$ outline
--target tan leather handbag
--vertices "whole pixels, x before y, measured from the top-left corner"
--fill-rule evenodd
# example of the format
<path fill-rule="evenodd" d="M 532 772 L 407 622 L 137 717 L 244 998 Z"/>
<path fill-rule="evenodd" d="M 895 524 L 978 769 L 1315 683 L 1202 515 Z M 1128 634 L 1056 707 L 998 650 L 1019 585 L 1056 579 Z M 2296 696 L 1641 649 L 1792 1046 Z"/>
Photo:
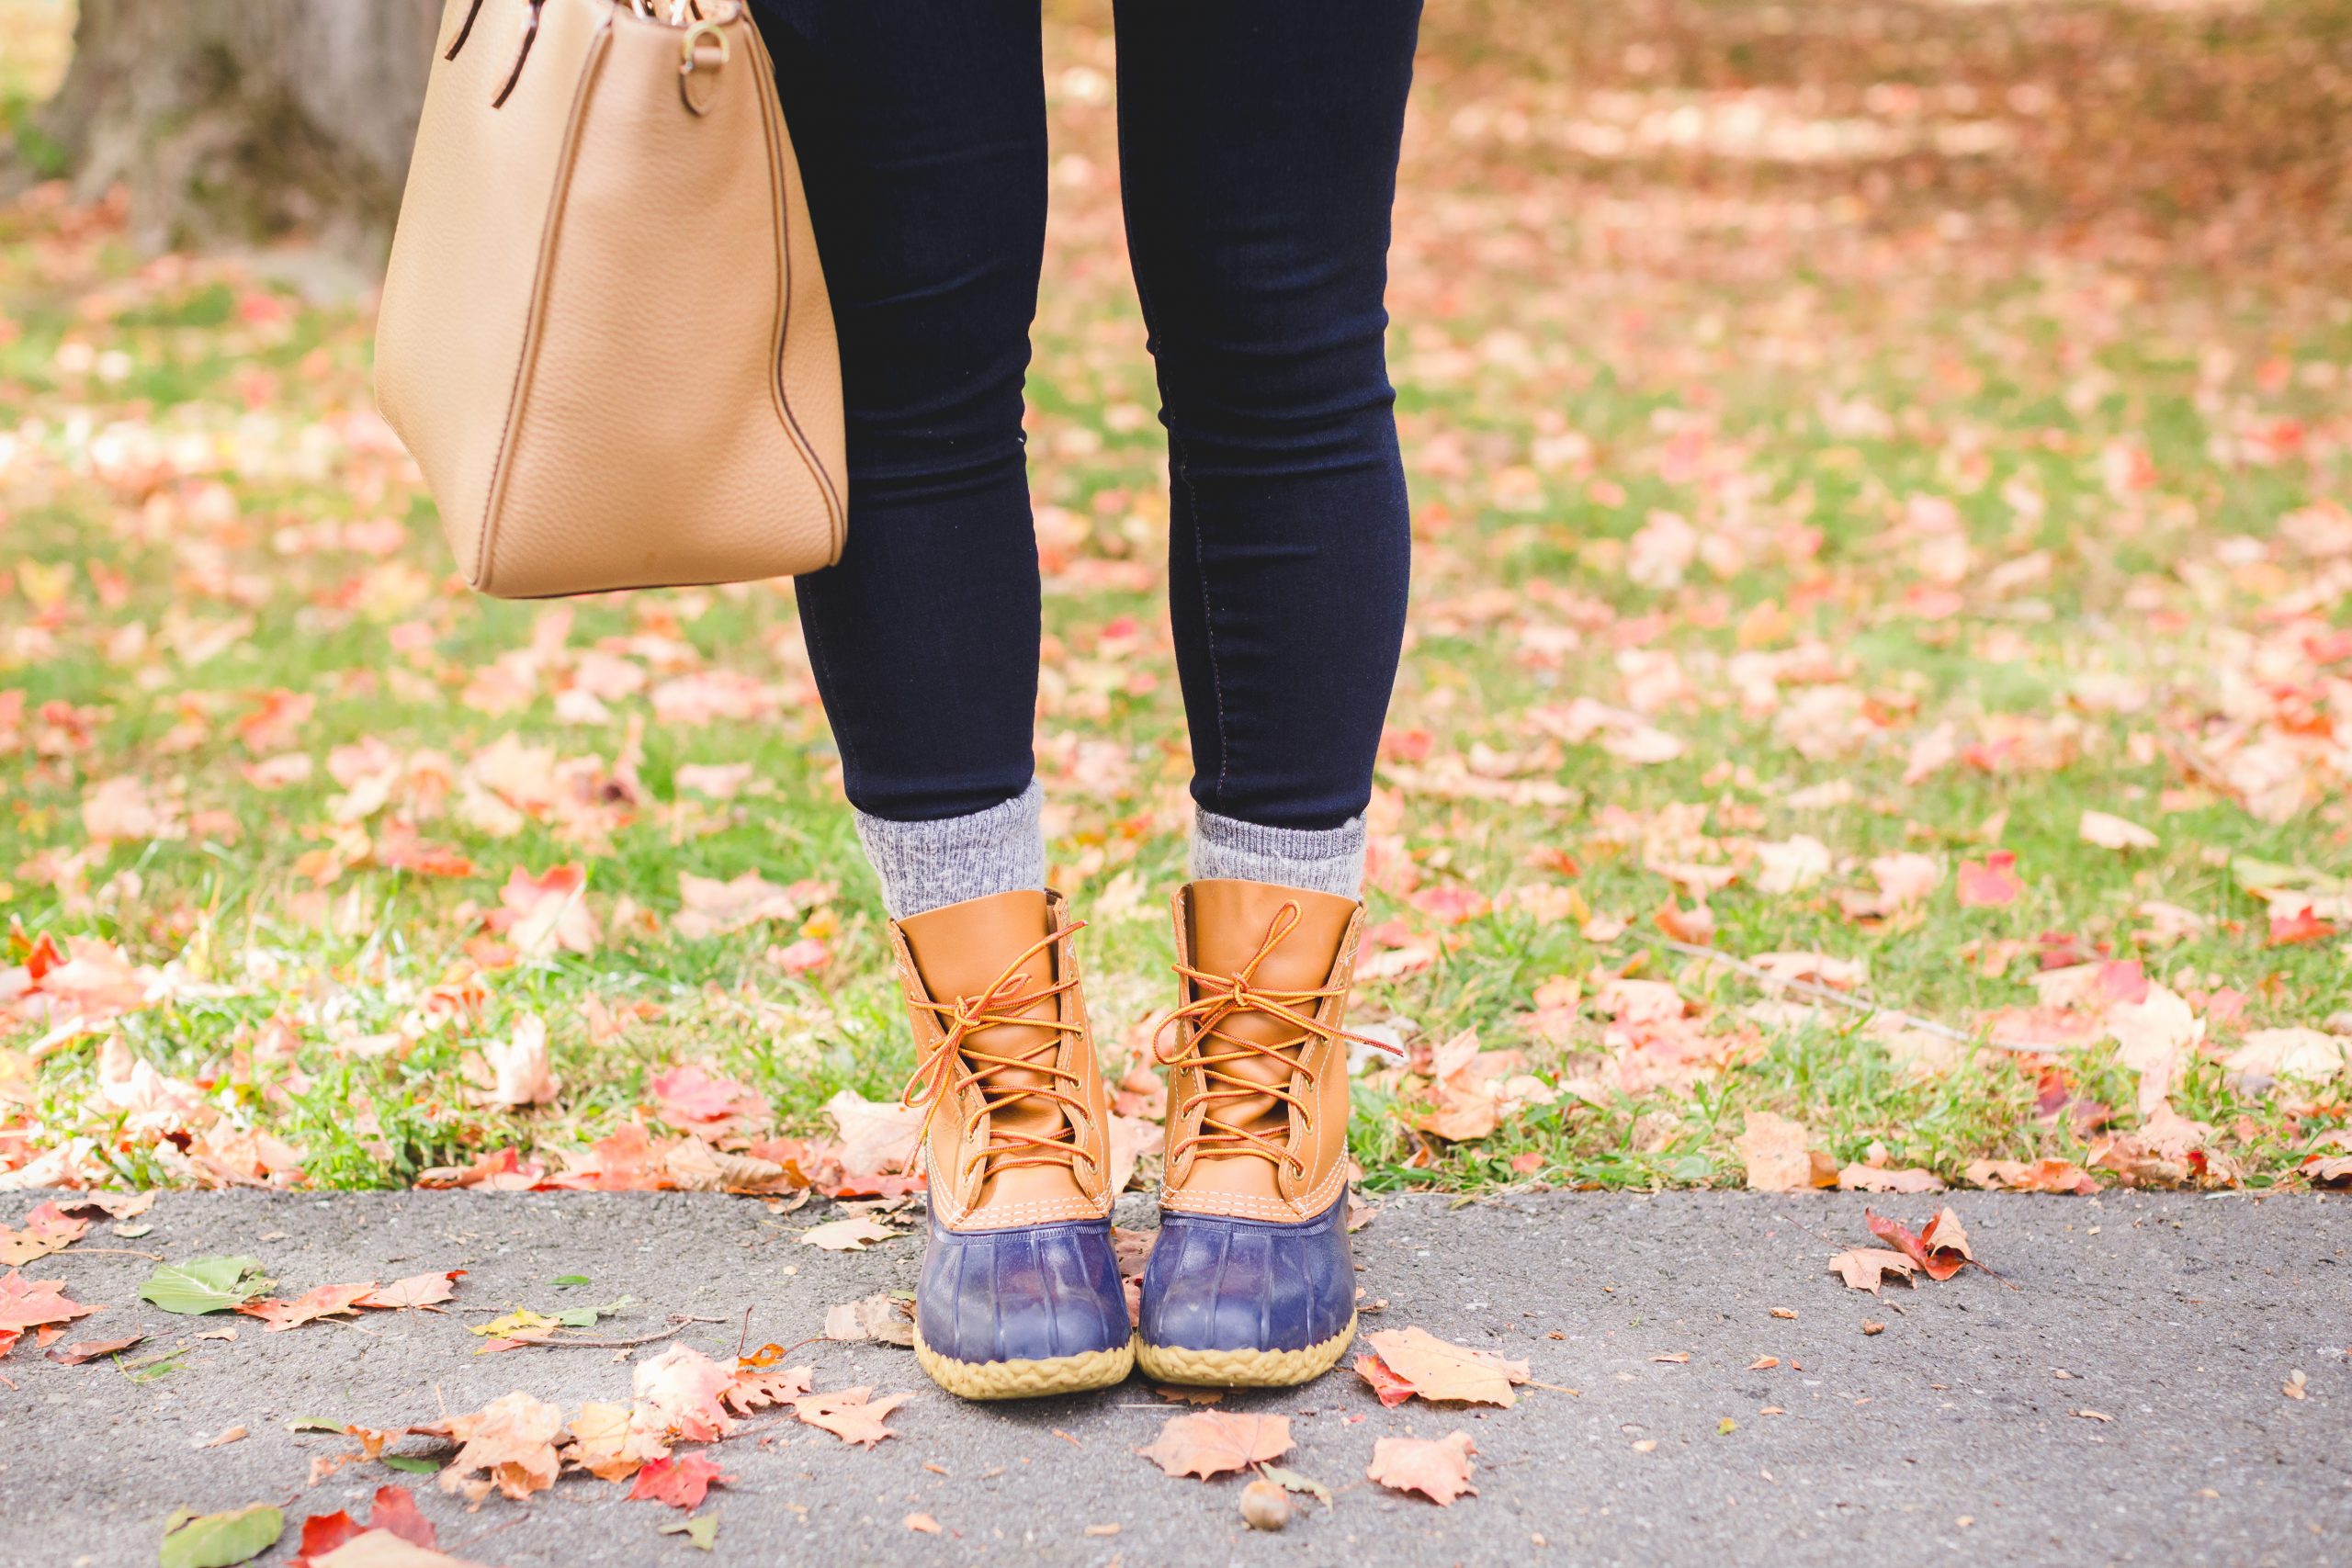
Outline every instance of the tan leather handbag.
<path fill-rule="evenodd" d="M 763 44 L 740 0 L 448 0 L 380 305 L 375 381 L 379 407 L 424 471 L 464 576 L 476 590 L 511 599 L 749 580 L 814 570 L 839 558 L 845 523 L 842 412 L 833 324 L 799 177 Z"/>

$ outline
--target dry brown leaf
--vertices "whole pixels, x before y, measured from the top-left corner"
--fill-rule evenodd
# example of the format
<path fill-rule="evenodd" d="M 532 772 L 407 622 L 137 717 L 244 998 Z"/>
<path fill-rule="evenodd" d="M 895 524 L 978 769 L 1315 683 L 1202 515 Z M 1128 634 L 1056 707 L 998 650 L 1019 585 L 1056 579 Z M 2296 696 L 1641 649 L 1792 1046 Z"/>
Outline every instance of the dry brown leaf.
<path fill-rule="evenodd" d="M 354 1304 L 361 1308 L 378 1310 L 420 1309 L 431 1307 L 453 1299 L 455 1282 L 469 1270 L 459 1269 L 410 1276 L 379 1288 L 359 1298 Z"/>
<path fill-rule="evenodd" d="M 724 1405 L 733 1384 L 733 1375 L 718 1363 L 689 1347 L 674 1342 L 655 1357 L 638 1365 L 634 1375 L 635 1416 L 641 1427 L 682 1440 L 698 1442 L 717 1441 L 733 1429 L 734 1422 Z"/>
<path fill-rule="evenodd" d="M 2078 835 L 2082 841 L 2095 846 L 2116 851 L 2152 850 L 2159 847 L 2161 840 L 2155 832 L 2130 820 L 2097 810 L 2084 809 L 2079 819 Z"/>
<path fill-rule="evenodd" d="M 1887 1168 L 1857 1163 L 1847 1166 L 1838 1172 L 1837 1185 L 1840 1190 L 1908 1194 L 1932 1193 L 1946 1190 L 1946 1183 L 1933 1172 L 1923 1168 Z"/>
<path fill-rule="evenodd" d="M 830 1393 L 802 1395 L 794 1402 L 795 1414 L 802 1422 L 834 1434 L 846 1442 L 870 1447 L 896 1434 L 883 1423 L 892 1411 L 914 1396 L 910 1393 L 901 1393 L 871 1401 L 871 1387 L 859 1387 Z"/>
<path fill-rule="evenodd" d="M 748 1415 L 760 1408 L 791 1403 L 809 1392 L 813 1385 L 813 1372 L 809 1367 L 776 1368 L 739 1363 L 723 1398 L 726 1404 L 737 1414 Z"/>
<path fill-rule="evenodd" d="M 833 1251 L 861 1250 L 873 1244 L 896 1238 L 904 1234 L 880 1223 L 868 1214 L 819 1224 L 796 1238 L 801 1243 Z"/>
<path fill-rule="evenodd" d="M 0 1281 L 0 1331 L 17 1331 L 47 1325 L 63 1323 L 97 1312 L 100 1308 L 75 1303 L 64 1296 L 62 1280 L 28 1280 L 14 1268 Z"/>
<path fill-rule="evenodd" d="M 631 1422 L 631 1406 L 616 1402 L 595 1402 L 583 1404 L 568 1427 L 570 1441 L 562 1457 L 608 1483 L 628 1480 L 647 1462 L 668 1456 L 668 1446 L 660 1432 Z"/>
<path fill-rule="evenodd" d="M 235 1311 L 264 1319 L 266 1331 L 283 1331 L 321 1319 L 357 1315 L 359 1300 L 375 1290 L 375 1280 L 317 1287 L 290 1301 L 266 1300 L 239 1303 Z"/>
<path fill-rule="evenodd" d="M 913 1343 L 913 1326 L 907 1303 L 885 1292 L 829 1308 L 822 1337 L 836 1342 L 876 1342 L 905 1347 Z"/>
<path fill-rule="evenodd" d="M 143 1341 L 144 1332 L 116 1339 L 79 1341 L 48 1349 L 45 1359 L 62 1365 L 80 1365 L 94 1359 L 115 1355 Z"/>
<path fill-rule="evenodd" d="M 448 1491 L 485 1496 L 492 1485 L 510 1499 L 520 1500 L 554 1484 L 560 1468 L 555 1443 L 564 1431 L 561 1410 L 519 1390 L 493 1401 L 479 1412 L 451 1417 L 447 1424 L 451 1438 L 462 1446 L 440 1475 L 440 1485 Z M 475 1480 L 476 1472 L 486 1472 L 486 1479 Z"/>
<path fill-rule="evenodd" d="M 1446 1342 L 1416 1326 L 1369 1334 L 1364 1337 L 1388 1371 L 1423 1399 L 1489 1404 L 1510 1408 L 1516 1401 L 1512 1385 L 1529 1382 L 1529 1364 Z"/>
<path fill-rule="evenodd" d="M 1829 1259 L 1828 1268 L 1839 1274 L 1850 1288 L 1879 1293 L 1883 1274 L 1894 1273 L 1909 1284 L 1915 1266 L 1913 1260 L 1900 1252 L 1883 1248 L 1858 1248 L 1840 1253 Z"/>
<path fill-rule="evenodd" d="M 1933 1280 L 1946 1280 L 1973 1260 L 1964 1231 L 1955 1213 L 1947 1206 L 1929 1221 L 1922 1234 L 1915 1235 L 1897 1221 L 1865 1209 L 1866 1224 L 1872 1235 L 1906 1257 Z"/>
<path fill-rule="evenodd" d="M 1747 1113 L 1745 1130 L 1735 1142 L 1745 1167 L 1747 1185 L 1752 1190 L 1786 1192 L 1837 1185 L 1838 1167 L 1827 1155 L 1808 1148 L 1812 1134 L 1802 1124 L 1769 1111 L 1757 1111 Z"/>
<path fill-rule="evenodd" d="M 0 1226 L 0 1266 L 16 1268 L 63 1250 L 85 1234 L 91 1221 L 71 1216 L 54 1202 L 43 1202 L 28 1212 L 21 1231 Z"/>
<path fill-rule="evenodd" d="M 516 1019 L 513 1034 L 507 1041 L 486 1043 L 482 1052 L 493 1079 L 483 1096 L 489 1104 L 517 1109 L 550 1103 L 558 1098 L 560 1087 L 552 1077 L 545 1021 L 537 1014 L 524 1013 Z"/>
<path fill-rule="evenodd" d="M 833 1121 L 840 1135 L 839 1158 L 845 1173 L 854 1177 L 870 1177 L 906 1169 L 916 1149 L 917 1136 L 925 1111 L 919 1108 L 909 1109 L 894 1101 L 870 1101 L 845 1089 L 828 1100 L 823 1109 Z"/>
<path fill-rule="evenodd" d="M 411 1541 L 387 1529 L 369 1529 L 327 1552 L 308 1558 L 309 1568 L 481 1568 L 478 1564 Z"/>
<path fill-rule="evenodd" d="M 1380 1438 L 1365 1474 L 1374 1483 L 1399 1492 L 1418 1492 L 1442 1506 L 1448 1506 L 1462 1494 L 1477 1495 L 1471 1479 L 1476 1446 L 1468 1433 L 1458 1429 L 1442 1438 Z"/>
<path fill-rule="evenodd" d="M 1170 1417 L 1152 1445 L 1136 1451 L 1156 1463 L 1169 1475 L 1210 1477 L 1224 1472 L 1239 1471 L 1281 1456 L 1293 1446 L 1287 1416 L 1205 1411 Z"/>
<path fill-rule="evenodd" d="M 1967 1180 L 1982 1188 L 2026 1191 L 2057 1192 L 2088 1196 L 2100 1191 L 2100 1182 L 2079 1166 L 2062 1159 L 2047 1158 L 2031 1162 L 1984 1159 L 1972 1162 L 1966 1168 Z"/>

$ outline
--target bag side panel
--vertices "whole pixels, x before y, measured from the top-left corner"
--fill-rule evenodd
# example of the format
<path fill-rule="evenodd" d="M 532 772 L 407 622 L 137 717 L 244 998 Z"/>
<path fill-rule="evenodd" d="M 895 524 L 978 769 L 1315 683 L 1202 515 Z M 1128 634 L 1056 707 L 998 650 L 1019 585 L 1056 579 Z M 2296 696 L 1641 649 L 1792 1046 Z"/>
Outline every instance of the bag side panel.
<path fill-rule="evenodd" d="M 379 307 L 375 375 L 378 406 L 424 470 L 463 575 L 479 588 L 488 573 L 483 530 L 502 446 L 514 405 L 538 271 L 541 243 L 577 80 L 601 17 L 601 6 L 548 4 L 514 93 L 495 110 L 491 103 L 514 66 L 527 0 L 483 0 L 458 58 L 435 61 Z M 465 20 L 471 0 L 448 0 L 436 49 L 444 54 Z"/>
<path fill-rule="evenodd" d="M 515 597 L 582 592 L 626 587 L 752 580 L 818 569 L 836 555 L 835 502 L 778 413 L 776 355 L 785 277 L 776 186 L 750 20 L 729 25 L 729 53 L 703 116 L 690 113 L 680 96 L 680 32 L 620 14 L 580 132 L 539 306 L 538 332 L 503 480 L 493 542 L 495 592 Z"/>
<path fill-rule="evenodd" d="M 832 496 L 834 540 L 829 564 L 838 559 L 844 540 L 848 491 L 845 455 L 845 420 L 835 323 L 800 175 L 781 106 L 775 103 L 775 71 L 763 44 L 759 52 L 760 79 L 770 104 L 769 116 L 783 186 L 787 261 L 787 331 L 781 351 L 780 387 L 787 418 L 803 441 Z"/>

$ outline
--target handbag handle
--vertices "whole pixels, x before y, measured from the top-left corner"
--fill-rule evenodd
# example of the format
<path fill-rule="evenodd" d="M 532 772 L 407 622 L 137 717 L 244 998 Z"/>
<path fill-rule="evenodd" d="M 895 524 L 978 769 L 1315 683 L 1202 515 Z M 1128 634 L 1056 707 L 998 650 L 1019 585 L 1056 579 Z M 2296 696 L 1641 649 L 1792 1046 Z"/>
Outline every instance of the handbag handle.
<path fill-rule="evenodd" d="M 726 66 L 732 52 L 719 23 L 706 17 L 698 0 L 673 0 L 670 25 L 685 27 L 681 51 L 681 96 L 687 108 L 698 116 L 707 112 L 707 103 L 696 103 L 691 84 L 704 62 L 696 51 L 697 41 L 707 39 L 718 45 L 718 52 L 713 70 Z M 530 0 L 523 23 L 520 44 L 512 68 L 492 102 L 492 108 L 502 107 L 517 85 L 538 30 L 543 0 Z M 481 11 L 482 0 L 471 0 L 464 20 L 442 58 L 453 61 L 467 43 Z M 628 0 L 638 17 L 657 20 L 650 0 Z M 724 17 L 731 22 L 740 12 L 740 7 Z"/>

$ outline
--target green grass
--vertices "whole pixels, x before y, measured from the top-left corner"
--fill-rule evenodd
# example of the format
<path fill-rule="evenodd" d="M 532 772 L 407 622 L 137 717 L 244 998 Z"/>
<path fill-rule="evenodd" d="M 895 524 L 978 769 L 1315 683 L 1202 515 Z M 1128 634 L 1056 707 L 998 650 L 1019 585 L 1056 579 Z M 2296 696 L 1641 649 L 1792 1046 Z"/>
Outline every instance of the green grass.
<path fill-rule="evenodd" d="M 1416 626 L 1392 716 L 1400 740 L 1383 767 L 1371 920 L 1444 946 L 1428 969 L 1363 986 L 1354 1017 L 1396 1023 L 1419 1054 L 1359 1085 L 1353 1148 L 1373 1188 L 1737 1183 L 1747 1112 L 1796 1116 L 1832 1156 L 1961 1174 L 1976 1158 L 2090 1158 L 2136 1122 L 2134 1078 L 2104 1039 L 2035 1061 L 1978 1043 L 1925 1074 L 1900 1066 L 1851 1010 L 1759 1021 L 1753 984 L 1656 942 L 1671 862 L 1740 868 L 1708 901 L 1724 953 L 1810 952 L 1864 961 L 1881 1002 L 1981 1034 L 1997 1010 L 2030 1007 L 2044 954 L 2133 958 L 2205 1012 L 2233 989 L 2172 1102 L 2253 1185 L 2273 1185 L 2346 1124 L 2346 1086 L 2230 1084 L 2219 1059 L 2256 1028 L 2324 1024 L 2352 1006 L 2345 939 L 2270 947 L 2264 908 L 2230 876 L 2233 855 L 2346 871 L 2347 664 L 2318 646 L 2344 625 L 2345 554 L 2307 554 L 2280 520 L 2345 497 L 2352 354 L 2335 80 L 2281 63 L 2348 47 L 2341 8 L 2295 6 L 2214 21 L 2092 4 L 2001 13 L 1904 8 L 1906 26 L 1845 49 L 1729 6 L 1698 6 L 1635 72 L 1631 19 L 1602 7 L 1500 1 L 1430 19 L 1400 197 L 1391 343 L 1417 518 Z M 13 952 L 104 942 L 180 976 L 179 995 L 109 1025 L 125 1048 L 242 1129 L 285 1140 L 318 1187 L 379 1186 L 503 1145 L 573 1148 L 633 1113 L 665 1065 L 708 1057 L 768 1094 L 786 1130 L 816 1134 L 837 1090 L 889 1098 L 910 1066 L 874 890 L 836 792 L 831 740 L 806 686 L 790 597 L 771 585 L 522 606 L 464 593 L 414 471 L 372 444 L 365 312 L 303 301 L 224 262 L 135 257 L 106 224 L 38 198 L 0 221 L 0 703 L 23 693 L 24 723 L 0 723 L 0 886 Z M 1151 378 L 1117 243 L 1110 109 L 1052 87 L 1062 176 L 1031 386 L 1033 480 L 1053 556 L 1042 745 L 1058 883 L 1080 902 L 1098 1032 L 1115 1048 L 1169 996 L 1163 893 L 1182 869 L 1186 750 L 1155 574 L 1167 513 Z M 1803 163 L 1764 155 L 1587 154 L 1536 132 L 1610 119 L 1609 98 L 1745 93 L 1777 115 L 1894 122 L 1867 107 L 1873 83 L 1963 81 L 2018 141 L 2006 152 Z M 85 1173 L 144 1184 L 189 1179 L 177 1144 L 101 1087 L 102 1032 L 28 1059 L 42 1022 L 1 1023 L 0 1167 L 65 1147 Z M 1626 1090 L 1595 994 L 1614 975 L 1671 980 L 1733 1062 L 1679 1089 Z M 1566 1094 L 1457 1145 L 1410 1130 L 1430 1098 L 1426 1050 L 1468 1029 Z M 813 926 L 833 956 L 807 976 L 776 965 L 798 921 L 695 942 L 676 932 L 681 874 L 839 883 Z M 597 951 L 509 963 L 482 943 L 508 872 L 585 864 Z M 440 788 L 508 736 L 584 763 L 605 800 L 511 822 Z M 479 1104 L 467 1060 L 529 1013 L 547 1020 L 560 1100 L 525 1113 Z M 694 671 L 740 671 L 781 692 L 775 710 L 740 723 L 663 724 L 647 692 Z M 1581 696 L 1636 709 L 1684 748 L 1654 764 L 1557 739 L 1542 716 Z M 2064 59 L 2102 45 L 2240 106 L 2199 141 L 2165 105 Z M 1841 910 L 1876 855 L 1930 853 L 1947 874 L 1920 906 L 1881 924 Z M 337 748 L 434 757 L 379 810 L 338 816 Z M 84 810 L 122 778 L 164 807 L 167 834 L 93 843 Z M 1836 860 L 1815 886 L 1758 891 L 1754 848 L 1804 833 Z M 423 877 L 378 862 L 394 820 L 471 860 L 473 875 Z M 643 678 L 585 722 L 555 705 L 592 650 Z M 2006 908 L 1962 908 L 1951 871 L 2012 850 L 2024 892 Z M 2303 797 L 2283 811 L 2212 781 L 2267 746 Z M 1687 518 L 1702 547 L 1672 583 L 1639 564 L 1655 513 Z M 1048 77 L 1102 56 L 1101 17 L 1058 7 Z M 2116 1114 L 2086 1134 L 2035 1114 L 2043 1072 Z M 2080 841 L 2086 808 L 2155 829 L 2159 849 L 2119 853 Z M 2236 147 L 2260 203 L 2175 180 Z M 1413 883 L 1484 894 L 1493 910 L 1453 926 L 1413 903 Z M 753 791 L 714 801 L 680 785 L 682 767 L 749 763 Z M 1623 923 L 1621 935 L 1527 912 L 1531 886 Z M 1565 1026 L 1533 1023 L 1535 988 L 1565 976 L 1582 994 Z M 1912 749 L 1942 724 L 1967 752 L 1905 783 Z M 279 735 L 243 729 L 275 692 L 314 705 Z M 520 671 L 506 706 L 485 676 L 541 639 L 561 656 Z M 613 1040 L 591 1040 L 588 1001 L 649 1010 Z M 2148 939 L 2150 899 L 2201 916 L 2196 934 Z M 292 754 L 311 775 L 265 791 L 244 770 Z M 2292 420 L 2304 434 L 2274 453 L 2230 449 Z"/>

